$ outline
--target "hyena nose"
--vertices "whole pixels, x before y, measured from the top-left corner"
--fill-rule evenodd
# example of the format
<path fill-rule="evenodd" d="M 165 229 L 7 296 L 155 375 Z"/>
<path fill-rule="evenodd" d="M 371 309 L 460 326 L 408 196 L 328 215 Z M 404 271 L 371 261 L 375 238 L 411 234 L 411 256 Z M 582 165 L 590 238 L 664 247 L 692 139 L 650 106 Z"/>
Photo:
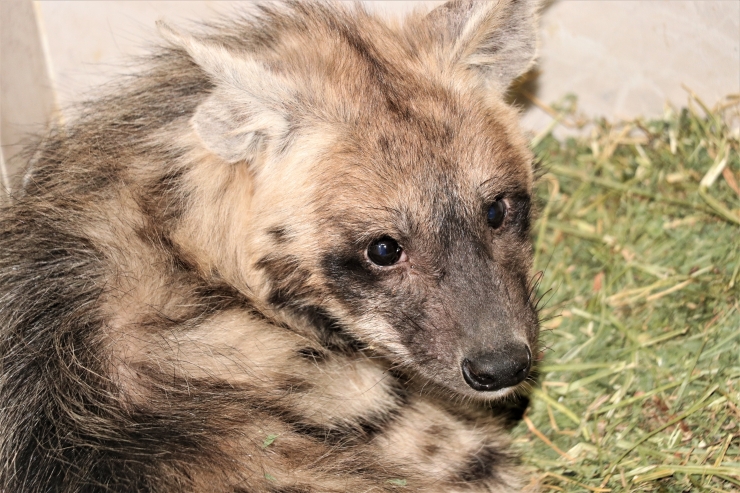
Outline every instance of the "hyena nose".
<path fill-rule="evenodd" d="M 493 352 L 479 354 L 473 357 L 464 359 L 462 363 L 462 373 L 467 384 L 476 391 L 494 391 L 513 386 L 525 380 L 531 370 L 531 351 L 526 344 L 516 346 L 510 345 Z"/>

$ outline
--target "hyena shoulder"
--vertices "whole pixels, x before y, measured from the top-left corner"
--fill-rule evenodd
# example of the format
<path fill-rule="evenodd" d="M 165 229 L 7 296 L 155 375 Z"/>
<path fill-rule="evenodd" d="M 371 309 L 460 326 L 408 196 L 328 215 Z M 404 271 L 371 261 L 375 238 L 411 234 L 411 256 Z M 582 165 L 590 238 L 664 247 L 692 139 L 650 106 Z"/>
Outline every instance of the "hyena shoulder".
<path fill-rule="evenodd" d="M 258 5 L 240 20 L 227 20 L 189 36 L 161 23 L 159 29 L 165 41 L 146 67 L 108 95 L 82 106 L 76 120 L 41 140 L 21 187 L 0 215 L 0 491 L 306 492 L 385 491 L 518 491 L 523 481 L 506 439 L 504 402 L 528 384 L 537 351 L 538 321 L 531 297 L 529 228 L 532 181 L 531 154 L 503 95 L 511 81 L 529 68 L 536 51 L 536 4 L 535 0 L 459 1 L 393 25 L 353 5 L 298 1 Z"/>

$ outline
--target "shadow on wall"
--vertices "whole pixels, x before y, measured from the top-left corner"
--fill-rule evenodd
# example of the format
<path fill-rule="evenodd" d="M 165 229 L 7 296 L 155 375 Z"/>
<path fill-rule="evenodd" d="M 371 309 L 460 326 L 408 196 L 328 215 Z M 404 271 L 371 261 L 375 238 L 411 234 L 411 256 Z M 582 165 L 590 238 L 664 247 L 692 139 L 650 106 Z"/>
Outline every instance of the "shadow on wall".
<path fill-rule="evenodd" d="M 526 73 L 517 79 L 509 90 L 507 97 L 507 103 L 519 108 L 522 113 L 530 112 L 534 104 L 533 97 L 539 95 L 540 83 L 540 79 L 542 72 L 539 67 L 539 59 L 538 62 Z M 544 0 L 540 12 L 543 17 L 546 13 L 558 0 Z"/>

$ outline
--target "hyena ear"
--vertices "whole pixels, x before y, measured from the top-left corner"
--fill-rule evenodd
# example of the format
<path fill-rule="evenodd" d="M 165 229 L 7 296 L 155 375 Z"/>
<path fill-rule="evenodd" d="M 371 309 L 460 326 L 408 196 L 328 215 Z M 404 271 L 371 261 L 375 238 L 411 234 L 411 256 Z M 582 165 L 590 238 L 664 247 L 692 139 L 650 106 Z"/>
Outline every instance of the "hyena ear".
<path fill-rule="evenodd" d="M 440 6 L 428 14 L 424 21 L 428 25 L 434 39 L 441 43 L 443 63 L 450 64 L 452 69 L 469 68 L 478 72 L 486 85 L 491 85 L 500 91 L 505 91 L 513 80 L 528 70 L 536 57 L 537 47 L 537 26 L 540 0 L 496 0 L 492 1 L 472 0 L 452 0 Z"/>
<path fill-rule="evenodd" d="M 211 94 L 198 106 L 191 120 L 192 127 L 208 149 L 228 162 L 250 161 L 265 148 L 268 141 L 285 137 L 289 128 L 284 110 L 286 102 L 295 99 L 295 91 L 289 81 L 247 54 L 233 53 L 225 47 L 214 42 L 200 39 L 179 33 L 160 20 L 157 25 L 162 36 L 171 44 L 186 51 L 196 64 L 208 74 L 215 87 Z"/>

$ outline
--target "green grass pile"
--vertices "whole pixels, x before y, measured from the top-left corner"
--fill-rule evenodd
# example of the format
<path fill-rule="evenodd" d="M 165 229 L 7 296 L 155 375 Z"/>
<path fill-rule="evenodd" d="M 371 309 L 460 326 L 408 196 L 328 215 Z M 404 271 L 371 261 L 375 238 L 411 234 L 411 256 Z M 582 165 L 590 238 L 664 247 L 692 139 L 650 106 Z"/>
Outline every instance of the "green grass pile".
<path fill-rule="evenodd" d="M 740 131 L 731 129 L 728 120 L 740 114 L 740 97 L 729 98 L 711 110 L 693 96 L 687 109 L 667 110 L 662 120 L 610 123 L 606 121 L 589 122 L 591 137 L 557 140 L 548 130 L 534 139 L 533 146 L 543 169 L 537 192 L 541 204 L 539 219 L 535 225 L 536 269 L 543 272 L 540 284 L 543 357 L 538 385 L 524 421 L 515 429 L 516 445 L 534 476 L 532 485 L 546 491 L 656 491 L 661 492 L 740 491 L 740 188 Z M 556 116 L 553 127 L 574 121 L 566 105 L 548 109 Z"/>

